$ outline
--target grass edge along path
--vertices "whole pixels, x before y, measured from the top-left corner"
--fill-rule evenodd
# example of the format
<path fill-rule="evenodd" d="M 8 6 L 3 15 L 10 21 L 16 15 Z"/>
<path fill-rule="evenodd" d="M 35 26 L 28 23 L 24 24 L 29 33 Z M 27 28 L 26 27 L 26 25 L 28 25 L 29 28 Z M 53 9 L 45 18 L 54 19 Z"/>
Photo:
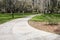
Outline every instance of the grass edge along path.
<path fill-rule="evenodd" d="M 14 13 L 14 18 L 11 17 L 13 16 L 9 13 L 3 13 L 5 14 L 0 13 L 0 24 L 4 23 L 17 18 L 22 18 L 30 15 L 34 15 L 31 13 L 23 13 L 25 14 L 21 13 Z"/>

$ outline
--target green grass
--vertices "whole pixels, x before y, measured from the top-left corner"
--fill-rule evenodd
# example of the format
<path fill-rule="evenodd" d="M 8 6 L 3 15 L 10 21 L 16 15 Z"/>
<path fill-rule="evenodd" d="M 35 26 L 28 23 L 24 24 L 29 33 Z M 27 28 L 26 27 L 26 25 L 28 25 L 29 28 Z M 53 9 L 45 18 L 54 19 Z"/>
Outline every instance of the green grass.
<path fill-rule="evenodd" d="M 31 21 L 35 21 L 42 22 L 60 22 L 60 14 L 41 14 L 43 15 L 38 15 L 32 18 Z"/>
<path fill-rule="evenodd" d="M 23 13 L 25 14 L 21 13 L 14 13 L 14 18 L 11 17 L 13 16 L 9 13 L 3 13 L 5 14 L 0 13 L 0 24 L 4 23 L 5 22 L 9 21 L 13 19 L 25 17 L 33 14 L 31 13 Z"/>

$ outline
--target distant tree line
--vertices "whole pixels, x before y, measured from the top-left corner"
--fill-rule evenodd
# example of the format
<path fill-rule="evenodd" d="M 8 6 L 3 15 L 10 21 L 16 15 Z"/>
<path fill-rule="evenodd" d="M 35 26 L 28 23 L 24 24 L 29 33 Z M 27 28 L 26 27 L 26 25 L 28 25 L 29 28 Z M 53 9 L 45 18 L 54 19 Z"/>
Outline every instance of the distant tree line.
<path fill-rule="evenodd" d="M 18 13 L 23 12 L 34 12 L 32 11 L 40 12 L 40 8 L 39 10 L 40 7 L 39 6 L 43 4 L 39 3 L 38 4 L 40 5 L 36 5 L 34 8 L 34 2 L 35 4 L 34 0 L 32 0 L 31 4 L 29 4 L 25 1 L 27 0 L 23 1 L 13 0 L 4 0 L 0 1 L 0 12 L 4 12 L 5 14 L 5 12 L 9 13 L 13 14 L 11 13 L 15 13 L 20 12 Z M 60 1 L 55 0 L 51 0 L 47 2 L 47 3 L 48 4 L 44 3 L 45 4 L 44 13 L 55 13 L 53 12 L 58 13 L 60 13 Z M 47 6 L 46 7 L 46 5 L 47 5 Z"/>
<path fill-rule="evenodd" d="M 23 11 L 26 12 L 31 12 L 32 10 L 32 5 L 30 4 L 28 4 L 24 1 L 12 0 L 2 0 L 4 1 L 0 1 L 0 12 L 6 12 L 10 13 L 23 12 Z"/>

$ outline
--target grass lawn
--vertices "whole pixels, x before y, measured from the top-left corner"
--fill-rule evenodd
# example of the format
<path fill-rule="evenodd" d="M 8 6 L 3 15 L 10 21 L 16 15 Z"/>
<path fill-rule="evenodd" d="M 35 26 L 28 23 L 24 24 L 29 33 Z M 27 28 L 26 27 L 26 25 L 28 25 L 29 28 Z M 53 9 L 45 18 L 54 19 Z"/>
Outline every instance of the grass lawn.
<path fill-rule="evenodd" d="M 13 16 L 9 13 L 3 13 L 5 14 L 0 13 L 0 24 L 8 21 L 13 19 L 25 17 L 32 14 L 33 13 L 23 13 L 25 14 L 21 13 L 14 13 L 14 18 L 11 17 Z"/>
<path fill-rule="evenodd" d="M 60 14 L 41 14 L 43 15 L 38 15 L 32 18 L 31 20 L 33 21 L 44 22 L 50 22 L 48 21 L 55 22 L 60 22 Z"/>

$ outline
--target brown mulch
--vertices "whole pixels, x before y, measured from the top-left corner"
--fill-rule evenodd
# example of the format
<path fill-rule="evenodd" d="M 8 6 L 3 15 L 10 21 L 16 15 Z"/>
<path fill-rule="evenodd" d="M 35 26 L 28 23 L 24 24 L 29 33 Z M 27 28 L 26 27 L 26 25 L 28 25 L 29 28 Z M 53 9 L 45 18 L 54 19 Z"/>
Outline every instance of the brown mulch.
<path fill-rule="evenodd" d="M 41 30 L 53 33 L 60 34 L 60 24 L 56 25 L 47 25 L 46 26 L 47 22 L 40 22 L 31 21 L 27 22 L 30 23 L 28 24 L 35 28 Z"/>

